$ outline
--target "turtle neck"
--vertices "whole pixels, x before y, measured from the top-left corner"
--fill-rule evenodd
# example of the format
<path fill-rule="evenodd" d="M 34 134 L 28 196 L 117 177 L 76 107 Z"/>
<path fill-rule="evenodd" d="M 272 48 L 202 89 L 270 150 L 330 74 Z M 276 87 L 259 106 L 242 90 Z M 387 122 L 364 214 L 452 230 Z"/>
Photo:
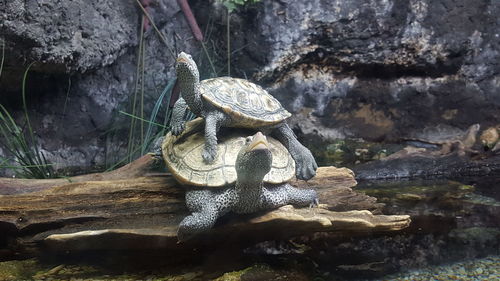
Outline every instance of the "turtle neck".
<path fill-rule="evenodd" d="M 257 208 L 259 210 L 262 203 L 263 186 L 263 178 L 259 179 L 255 179 L 244 181 L 237 181 L 235 188 L 236 193 L 238 197 L 235 207 L 234 211 L 238 213 L 248 213 L 255 212 Z"/>
<path fill-rule="evenodd" d="M 195 114 L 199 116 L 201 112 L 202 106 L 200 91 L 200 83 L 198 79 L 179 79 L 179 84 L 182 98 L 185 100 L 191 111 Z"/>

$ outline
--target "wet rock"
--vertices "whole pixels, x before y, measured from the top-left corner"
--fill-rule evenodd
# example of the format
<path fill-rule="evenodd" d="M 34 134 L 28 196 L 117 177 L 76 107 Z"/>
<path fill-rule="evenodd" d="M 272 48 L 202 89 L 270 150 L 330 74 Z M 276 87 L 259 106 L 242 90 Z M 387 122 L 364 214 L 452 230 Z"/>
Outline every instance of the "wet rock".
<path fill-rule="evenodd" d="M 399 151 L 404 148 L 404 144 L 392 144 L 349 139 L 337 139 L 332 142 L 326 142 L 322 139 L 315 138 L 311 138 L 304 136 L 301 143 L 310 148 L 311 152 L 315 155 L 316 162 L 321 166 L 331 165 L 353 167 L 359 164 L 369 162 L 373 160 L 378 160 L 383 159 Z"/>
<path fill-rule="evenodd" d="M 484 157 L 472 158 L 465 156 L 460 156 L 455 153 L 443 156 L 437 156 L 430 153 L 424 149 L 413 149 L 404 154 L 399 154 L 397 158 L 389 156 L 385 159 L 363 164 L 355 167 L 354 170 L 358 179 L 397 179 L 408 178 L 431 177 L 461 178 L 469 176 L 496 176 L 500 175 L 500 155 L 495 155 Z"/>
<path fill-rule="evenodd" d="M 486 147 L 488 149 L 495 151 L 495 148 L 500 137 L 498 129 L 500 128 L 500 125 L 498 125 L 494 127 L 490 127 L 484 130 L 481 134 L 479 138 L 482 145 Z"/>

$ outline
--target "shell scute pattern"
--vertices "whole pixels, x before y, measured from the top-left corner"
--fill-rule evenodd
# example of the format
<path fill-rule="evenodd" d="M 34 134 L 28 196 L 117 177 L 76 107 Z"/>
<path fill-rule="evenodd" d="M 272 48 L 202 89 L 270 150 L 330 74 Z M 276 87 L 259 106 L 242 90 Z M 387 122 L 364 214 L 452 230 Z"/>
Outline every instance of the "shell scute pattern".
<path fill-rule="evenodd" d="M 204 181 L 199 181 L 199 183 L 209 182 L 216 186 L 222 186 L 228 183 L 227 182 L 225 179 L 223 171 L 220 169 L 217 169 L 213 170 L 206 172 L 206 176 Z M 194 179 L 192 178 L 190 178 L 188 184 L 192 184 Z M 199 184 L 202 185 L 204 184 Z"/>
<path fill-rule="evenodd" d="M 168 168 L 175 178 L 181 183 L 196 186 L 218 187 L 235 183 L 237 178 L 235 167 L 236 158 L 241 148 L 245 145 L 247 136 L 255 134 L 254 132 L 243 129 L 230 129 L 220 135 L 219 139 L 218 148 L 219 152 L 217 157 L 213 163 L 206 164 L 200 156 L 204 145 L 204 139 L 203 132 L 199 131 L 193 131 L 199 124 L 205 122 L 200 118 L 191 121 L 186 124 L 186 130 L 179 136 L 173 136 L 168 133 L 162 146 L 163 155 Z M 271 183 L 282 183 L 287 181 L 294 177 L 295 173 L 295 163 L 288 151 L 280 142 L 267 136 L 273 158 L 271 171 L 264 178 L 264 182 Z"/>
<path fill-rule="evenodd" d="M 291 178 L 289 174 L 290 173 L 289 168 L 292 167 L 295 169 L 295 162 L 291 157 L 286 149 L 281 148 L 282 144 L 278 141 L 276 139 L 268 138 L 270 145 L 270 149 L 273 156 L 272 168 L 268 174 L 264 178 L 264 182 L 275 183 L 287 182 Z"/>
<path fill-rule="evenodd" d="M 261 87 L 255 84 L 243 79 L 228 77 L 218 77 L 201 81 L 200 88 L 202 97 L 216 107 L 222 109 L 225 113 L 229 115 L 237 122 L 237 126 L 252 128 L 262 126 L 272 125 L 281 122 L 292 115 L 282 107 L 278 100 L 277 100 Z"/>

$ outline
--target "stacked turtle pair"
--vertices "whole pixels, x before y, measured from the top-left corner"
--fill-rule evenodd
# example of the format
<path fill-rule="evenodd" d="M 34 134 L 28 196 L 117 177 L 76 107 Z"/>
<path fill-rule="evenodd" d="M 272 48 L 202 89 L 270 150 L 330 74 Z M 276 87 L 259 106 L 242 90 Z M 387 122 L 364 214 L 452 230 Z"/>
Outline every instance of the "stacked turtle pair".
<path fill-rule="evenodd" d="M 180 53 L 177 60 L 176 70 L 182 97 L 175 103 L 172 119 L 172 131 L 166 137 L 162 147 L 163 155 L 168 167 L 179 182 L 187 185 L 186 204 L 192 213 L 179 224 L 178 238 L 182 241 L 213 226 L 217 218 L 230 211 L 238 213 L 249 213 L 265 209 L 271 209 L 287 204 L 302 206 L 317 204 L 317 196 L 314 190 L 298 189 L 286 183 L 295 175 L 300 179 L 311 179 L 315 174 L 317 165 L 310 151 L 298 142 L 293 132 L 284 121 L 290 115 L 277 100 L 259 86 L 246 80 L 227 77 L 216 78 L 200 81 L 197 66 L 189 54 Z M 201 118 L 191 122 L 187 127 L 183 118 L 187 108 Z M 218 136 L 221 127 L 232 127 L 227 130 Z M 268 137 L 260 132 L 265 132 Z"/>

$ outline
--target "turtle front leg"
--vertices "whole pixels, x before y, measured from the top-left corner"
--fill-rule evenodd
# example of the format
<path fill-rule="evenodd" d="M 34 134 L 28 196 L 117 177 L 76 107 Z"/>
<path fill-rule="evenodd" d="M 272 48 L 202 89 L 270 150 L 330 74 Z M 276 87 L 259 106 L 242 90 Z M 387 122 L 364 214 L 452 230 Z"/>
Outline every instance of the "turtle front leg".
<path fill-rule="evenodd" d="M 288 150 L 292 157 L 295 161 L 296 165 L 296 175 L 298 179 L 307 180 L 315 176 L 318 167 L 316 162 L 311 152 L 297 140 L 296 136 L 287 124 L 283 122 L 283 123 L 273 130 L 272 135 L 278 139 Z"/>
<path fill-rule="evenodd" d="M 188 208 L 192 213 L 192 214 L 184 218 L 181 222 L 178 229 L 177 236 L 180 242 L 188 240 L 196 234 L 207 230 L 213 227 L 218 217 L 219 216 L 215 198 L 211 191 L 205 190 L 188 190 L 186 193 L 186 204 Z"/>
<path fill-rule="evenodd" d="M 306 189 L 298 188 L 294 187 L 287 183 L 281 185 L 275 186 L 268 186 L 263 188 L 263 207 L 267 209 L 277 208 L 278 207 L 289 204 L 300 207 L 311 206 L 317 206 L 319 203 L 318 197 L 316 191 L 312 189 Z"/>
<path fill-rule="evenodd" d="M 186 191 L 186 205 L 192 214 L 184 218 L 180 224 L 177 234 L 178 239 L 180 242 L 188 240 L 198 233 L 211 229 L 219 217 L 227 213 L 233 206 L 236 199 L 234 188 L 220 191 L 198 190 L 190 190 Z"/>
<path fill-rule="evenodd" d="M 207 206 L 199 212 L 195 212 L 188 216 L 183 219 L 179 226 L 177 234 L 178 240 L 179 242 L 183 242 L 191 238 L 195 235 L 201 232 L 211 229 L 215 223 L 218 216 L 215 206 Z"/>
<path fill-rule="evenodd" d="M 203 160 L 207 163 L 212 163 L 217 155 L 217 134 L 221 126 L 228 118 L 222 113 L 217 111 L 213 111 L 208 113 L 205 117 L 205 145 L 202 154 Z"/>
<path fill-rule="evenodd" d="M 184 117 L 187 107 L 187 105 L 185 101 L 181 96 L 176 102 L 174 105 L 170 124 L 171 124 L 171 131 L 173 135 L 177 136 L 181 134 L 184 130 L 186 121 L 185 123 Z"/>

